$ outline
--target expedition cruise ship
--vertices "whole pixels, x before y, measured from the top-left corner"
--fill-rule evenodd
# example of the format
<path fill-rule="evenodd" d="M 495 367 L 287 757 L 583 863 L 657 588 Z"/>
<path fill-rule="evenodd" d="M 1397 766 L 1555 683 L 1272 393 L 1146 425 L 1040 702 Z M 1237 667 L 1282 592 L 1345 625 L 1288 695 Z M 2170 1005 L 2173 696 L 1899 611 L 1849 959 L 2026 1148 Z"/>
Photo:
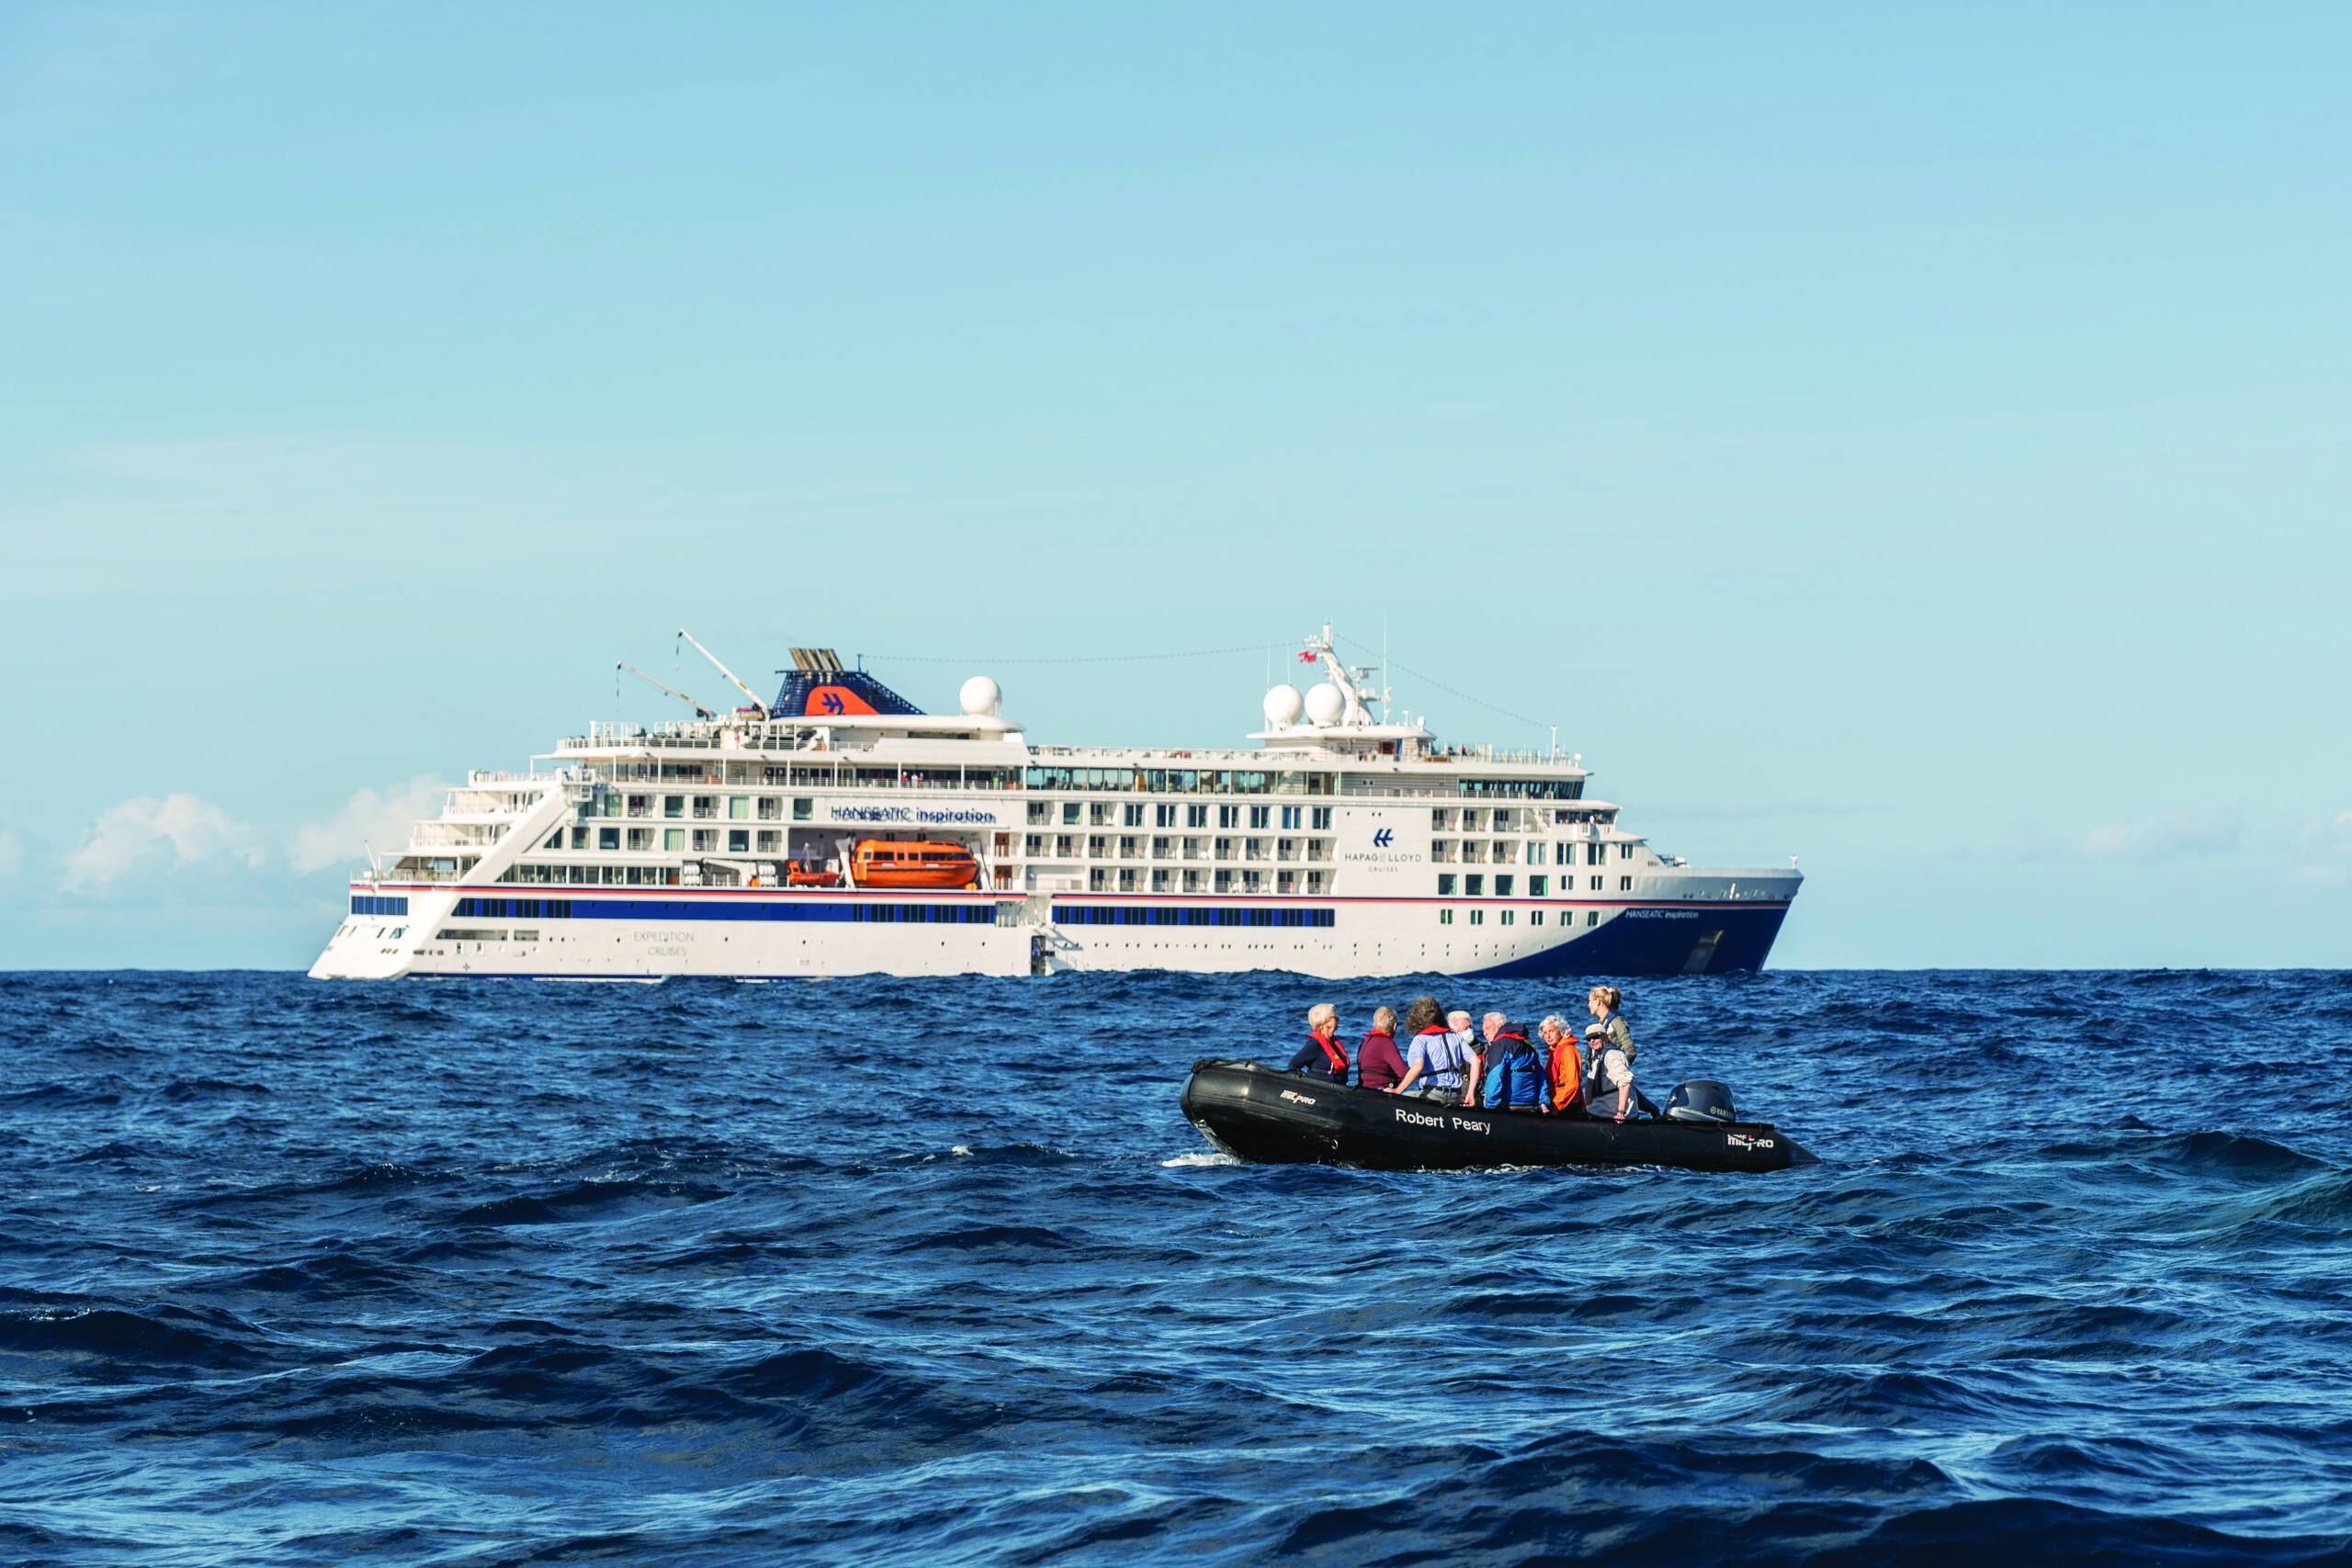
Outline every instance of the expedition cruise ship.
<path fill-rule="evenodd" d="M 1336 978 L 1431 972 L 1477 977 L 1746 972 L 1761 967 L 1802 879 L 1795 867 L 1699 869 L 1655 852 L 1609 802 L 1589 797 L 1579 758 L 1440 745 L 1422 719 L 1386 713 L 1387 694 L 1339 658 L 1328 626 L 1300 653 L 1322 677 L 1310 690 L 1273 686 L 1251 750 L 1038 747 L 1001 713 L 998 684 L 982 675 L 963 683 L 957 715 L 929 715 L 826 649 L 799 649 L 773 705 L 700 649 L 749 702 L 725 716 L 662 685 L 697 716 L 649 728 L 598 722 L 520 773 L 475 771 L 396 857 L 352 878 L 348 912 L 310 973 L 315 977 L 495 976 L 643 981 L 676 976 L 1037 975 L 1086 970 L 1284 970 Z"/>

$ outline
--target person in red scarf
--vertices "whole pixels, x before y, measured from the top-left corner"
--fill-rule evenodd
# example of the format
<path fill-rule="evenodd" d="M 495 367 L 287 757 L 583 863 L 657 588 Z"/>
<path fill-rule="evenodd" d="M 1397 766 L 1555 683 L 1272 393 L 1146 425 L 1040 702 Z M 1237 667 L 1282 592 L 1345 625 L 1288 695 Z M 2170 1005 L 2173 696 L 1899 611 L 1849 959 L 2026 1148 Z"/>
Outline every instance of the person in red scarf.
<path fill-rule="evenodd" d="M 1344 1045 L 1340 1043 L 1336 1009 L 1329 1003 L 1318 1003 L 1309 1010 L 1307 1020 L 1309 1031 L 1308 1039 L 1290 1061 L 1286 1070 L 1332 1079 L 1344 1086 L 1348 1080 L 1350 1065 Z"/>
<path fill-rule="evenodd" d="M 1402 1081 L 1408 1070 L 1395 1040 L 1396 1015 L 1392 1008 L 1381 1007 L 1374 1014 L 1372 1029 L 1360 1043 L 1357 1053 L 1358 1084 L 1363 1089 L 1386 1089 Z"/>

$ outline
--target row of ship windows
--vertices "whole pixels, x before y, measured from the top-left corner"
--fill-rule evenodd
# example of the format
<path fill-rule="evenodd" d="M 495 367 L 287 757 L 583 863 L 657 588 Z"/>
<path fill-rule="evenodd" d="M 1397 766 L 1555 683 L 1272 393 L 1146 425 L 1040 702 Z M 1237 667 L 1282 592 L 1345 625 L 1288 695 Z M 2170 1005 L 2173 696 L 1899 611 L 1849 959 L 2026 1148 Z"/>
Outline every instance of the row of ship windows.
<path fill-rule="evenodd" d="M 1518 879 L 1512 874 L 1496 874 L 1490 879 L 1484 874 L 1439 874 L 1436 880 L 1439 897 L 1452 896 L 1509 897 L 1514 897 Z M 1527 878 L 1526 897 L 1553 897 L 1551 877 L 1537 874 Z M 1559 896 L 1566 896 L 1576 891 L 1574 876 L 1559 877 Z M 1603 892 L 1606 877 L 1595 874 L 1589 878 L 1589 892 Z M 1630 874 L 1618 877 L 1618 891 L 1632 892 L 1635 879 Z"/>
<path fill-rule="evenodd" d="M 1440 839 L 1431 840 L 1430 858 L 1435 863 L 1551 864 L 1568 865 L 1578 863 L 1577 843 L 1566 841 L 1462 840 Z M 1601 865 L 1610 858 L 1608 843 L 1586 840 L 1582 859 L 1587 865 Z M 1617 860 L 1633 860 L 1636 843 L 1629 840 L 1616 843 Z"/>
<path fill-rule="evenodd" d="M 1529 925 L 1539 927 L 1544 925 L 1546 911 L 1540 909 L 1527 910 Z M 1516 910 L 1503 909 L 1497 912 L 1499 925 L 1510 926 L 1515 923 Z M 1438 923 L 1442 925 L 1455 924 L 1455 910 L 1447 908 L 1438 911 Z M 1473 926 L 1484 925 L 1487 910 L 1470 909 L 1467 923 Z M 1600 910 L 1585 911 L 1585 924 L 1589 927 L 1600 924 Z M 1574 923 L 1575 910 L 1560 910 L 1560 925 L 1566 926 Z"/>
<path fill-rule="evenodd" d="M 351 898 L 351 913 L 356 915 L 405 917 L 409 911 L 409 900 L 404 897 L 354 895 Z"/>
<path fill-rule="evenodd" d="M 1331 928 L 1335 922 L 1335 911 L 1326 908 L 1180 908 L 1056 907 L 1053 919 L 1066 925 L 1105 925 L 1181 927 Z"/>
<path fill-rule="evenodd" d="M 1332 807 L 1221 806 L 1131 803 L 1119 805 L 1099 803 L 1033 801 L 1027 807 L 1027 823 L 1035 827 L 1052 823 L 1057 808 L 1062 826 L 1191 828 L 1209 828 L 1213 814 L 1216 828 L 1263 829 L 1278 826 L 1283 830 L 1329 831 L 1333 819 Z"/>

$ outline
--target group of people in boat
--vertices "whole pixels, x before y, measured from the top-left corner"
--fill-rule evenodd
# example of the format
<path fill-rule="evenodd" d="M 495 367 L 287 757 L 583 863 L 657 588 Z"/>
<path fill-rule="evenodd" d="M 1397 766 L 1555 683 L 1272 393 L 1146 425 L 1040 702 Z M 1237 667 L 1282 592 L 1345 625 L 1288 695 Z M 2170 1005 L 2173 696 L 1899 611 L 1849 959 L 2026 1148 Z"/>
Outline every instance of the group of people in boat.
<path fill-rule="evenodd" d="M 1444 1010 L 1434 997 L 1421 996 L 1406 1008 L 1401 1032 L 1395 1009 L 1379 1007 L 1351 1060 L 1334 1005 L 1320 1002 L 1307 1011 L 1308 1039 L 1288 1063 L 1289 1071 L 1450 1105 L 1555 1114 L 1584 1114 L 1620 1122 L 1654 1109 L 1635 1087 L 1632 1032 L 1621 1011 L 1623 993 L 1615 987 L 1596 986 L 1589 992 L 1583 1038 L 1557 1013 L 1542 1020 L 1533 1041 L 1502 1011 L 1488 1011 L 1476 1028 L 1467 1010 Z"/>

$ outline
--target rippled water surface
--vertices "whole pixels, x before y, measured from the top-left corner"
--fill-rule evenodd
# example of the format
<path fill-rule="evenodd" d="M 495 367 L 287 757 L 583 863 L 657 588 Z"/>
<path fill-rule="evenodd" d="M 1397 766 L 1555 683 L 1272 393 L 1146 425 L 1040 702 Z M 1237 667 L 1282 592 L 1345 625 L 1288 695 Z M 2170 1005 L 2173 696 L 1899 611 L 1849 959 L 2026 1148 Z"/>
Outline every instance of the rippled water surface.
<path fill-rule="evenodd" d="M 1286 1057 L 1306 1004 L 1329 995 L 1351 1029 L 1409 990 L 1266 977 L 583 987 L 501 983 L 339 987 L 277 975 L 0 976 L 0 1562 L 1009 1561 L 1289 1555 L 1309 1560 L 2352 1562 L 2352 977 L 2341 974 L 1785 975 L 1630 986 L 1645 1083 L 1719 1076 L 1826 1162 L 1770 1176 L 1511 1171 L 1440 1176 L 1238 1167 L 1212 1156 L 1176 1110 L 1187 1065 L 1238 1047 Z M 1442 987 L 1461 1006 L 1570 1011 L 1567 988 Z"/>

